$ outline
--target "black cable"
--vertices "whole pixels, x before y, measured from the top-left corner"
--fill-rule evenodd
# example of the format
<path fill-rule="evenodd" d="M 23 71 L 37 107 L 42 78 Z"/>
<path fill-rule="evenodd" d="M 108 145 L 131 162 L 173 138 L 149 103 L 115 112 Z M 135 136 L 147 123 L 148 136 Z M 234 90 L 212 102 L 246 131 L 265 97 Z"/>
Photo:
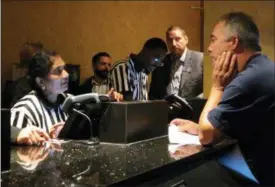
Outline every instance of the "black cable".
<path fill-rule="evenodd" d="M 88 120 L 92 130 L 93 132 L 93 126 L 92 122 L 88 116 L 84 113 L 80 111 L 75 109 L 74 107 L 73 110 L 73 111 L 77 113 L 82 115 L 83 116 Z M 91 137 L 92 142 L 83 141 L 85 142 L 81 141 L 80 142 L 91 144 L 99 144 L 99 142 L 98 138 L 94 138 L 92 137 L 92 133 L 91 131 L 91 135 L 92 139 Z"/>

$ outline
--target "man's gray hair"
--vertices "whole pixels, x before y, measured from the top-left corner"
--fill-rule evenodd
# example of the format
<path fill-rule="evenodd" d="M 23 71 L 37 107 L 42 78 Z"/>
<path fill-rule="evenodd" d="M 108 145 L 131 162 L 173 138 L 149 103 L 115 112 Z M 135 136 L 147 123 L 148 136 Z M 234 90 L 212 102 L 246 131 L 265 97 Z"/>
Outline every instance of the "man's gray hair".
<path fill-rule="evenodd" d="M 242 12 L 231 12 L 221 16 L 221 17 L 219 21 L 223 21 L 225 23 L 225 27 L 227 27 L 229 32 L 230 32 L 228 39 L 231 39 L 231 37 L 236 36 L 238 37 L 241 45 L 245 48 L 250 49 L 254 51 L 261 51 L 261 48 L 259 44 L 259 31 L 257 26 L 253 20 L 252 17 Z"/>

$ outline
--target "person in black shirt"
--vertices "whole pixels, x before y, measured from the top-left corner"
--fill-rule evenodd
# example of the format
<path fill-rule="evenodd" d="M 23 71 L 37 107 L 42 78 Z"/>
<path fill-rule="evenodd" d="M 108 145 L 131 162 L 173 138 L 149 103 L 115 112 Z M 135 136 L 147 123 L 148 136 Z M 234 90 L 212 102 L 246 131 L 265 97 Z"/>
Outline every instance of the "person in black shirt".
<path fill-rule="evenodd" d="M 222 16 L 218 23 L 215 26 L 211 35 L 211 42 L 208 48 L 208 51 L 213 60 L 213 83 L 210 95 L 202 113 L 198 124 L 187 120 L 179 119 L 172 120 L 170 124 L 178 125 L 182 131 L 199 135 L 200 141 L 203 145 L 210 145 L 215 143 L 222 137 L 226 135 L 238 140 L 241 150 L 252 172 L 261 185 L 268 186 L 274 185 L 274 145 L 274 123 L 275 89 L 274 78 L 275 64 L 261 53 L 261 48 L 259 44 L 259 30 L 251 17 L 241 12 L 232 12 Z"/>

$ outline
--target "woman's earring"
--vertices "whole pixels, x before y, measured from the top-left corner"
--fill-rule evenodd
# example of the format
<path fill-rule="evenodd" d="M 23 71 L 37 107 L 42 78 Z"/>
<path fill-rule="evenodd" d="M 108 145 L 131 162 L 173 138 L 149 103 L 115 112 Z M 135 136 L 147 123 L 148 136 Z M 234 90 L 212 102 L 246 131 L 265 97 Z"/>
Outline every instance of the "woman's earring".
<path fill-rule="evenodd" d="M 42 90 L 45 90 L 45 85 L 43 83 L 41 86 Z"/>

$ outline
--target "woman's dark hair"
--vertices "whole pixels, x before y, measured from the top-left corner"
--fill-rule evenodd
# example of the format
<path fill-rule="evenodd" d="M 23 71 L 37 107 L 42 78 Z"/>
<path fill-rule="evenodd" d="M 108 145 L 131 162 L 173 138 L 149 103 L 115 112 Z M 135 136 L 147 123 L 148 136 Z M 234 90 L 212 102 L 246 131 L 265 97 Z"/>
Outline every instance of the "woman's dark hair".
<path fill-rule="evenodd" d="M 41 53 L 37 53 L 31 58 L 29 66 L 28 71 L 30 77 L 30 81 L 31 87 L 35 90 L 40 90 L 39 86 L 36 84 L 36 80 L 35 80 L 37 77 L 44 78 L 48 75 L 52 67 L 53 63 L 53 61 L 50 55 L 46 52 L 39 52 Z"/>

